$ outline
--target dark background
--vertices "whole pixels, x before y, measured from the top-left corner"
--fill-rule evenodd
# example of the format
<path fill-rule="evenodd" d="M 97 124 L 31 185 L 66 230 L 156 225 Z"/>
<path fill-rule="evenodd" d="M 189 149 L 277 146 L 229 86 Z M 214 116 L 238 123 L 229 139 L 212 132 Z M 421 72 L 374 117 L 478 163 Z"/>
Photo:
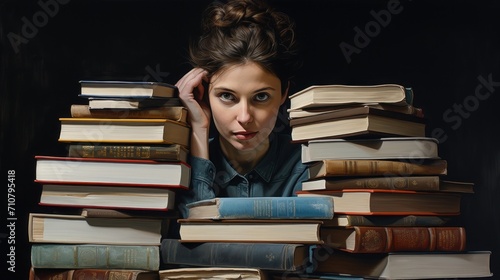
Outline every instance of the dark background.
<path fill-rule="evenodd" d="M 290 91 L 296 91 L 313 84 L 368 84 L 395 83 L 413 87 L 415 95 L 414 104 L 424 110 L 428 123 L 428 135 L 440 139 L 440 156 L 448 161 L 449 167 L 446 179 L 474 182 L 476 194 L 464 196 L 461 222 L 467 229 L 469 250 L 492 250 L 491 268 L 500 280 L 500 185 L 500 147 L 494 135 L 499 126 L 498 107 L 500 88 L 500 6 L 497 1 L 413 1 L 343 0 L 321 1 L 316 0 L 288 1 L 271 1 L 276 8 L 287 13 L 296 20 L 298 37 L 303 47 L 304 65 Z M 210 1 L 112 0 L 87 1 L 69 0 L 10 1 L 0 3 L 0 111 L 1 119 L 0 150 L 2 186 L 2 223 L 7 223 L 8 170 L 15 170 L 16 188 L 15 214 L 16 220 L 15 236 L 16 272 L 1 271 L 12 279 L 26 279 L 29 266 L 29 245 L 27 241 L 27 213 L 48 210 L 37 206 L 41 187 L 34 182 L 35 155 L 65 155 L 65 146 L 57 142 L 59 130 L 58 117 L 68 117 L 70 104 L 81 103 L 78 81 L 84 79 L 133 79 L 175 83 L 189 68 L 186 58 L 186 49 L 190 38 L 197 35 L 201 12 Z M 0 234 L 2 260 L 8 255 L 7 236 L 12 233 L 3 225 Z M 342 43 L 359 48 L 347 58 L 338 46 Z M 355 30 L 367 28 L 371 36 L 363 42 Z M 393 12 L 382 24 L 376 22 L 377 15 L 387 14 L 388 4 Z M 2 261 L 2 269 L 7 270 L 6 262 Z M 488 88 L 483 81 L 490 81 Z"/>

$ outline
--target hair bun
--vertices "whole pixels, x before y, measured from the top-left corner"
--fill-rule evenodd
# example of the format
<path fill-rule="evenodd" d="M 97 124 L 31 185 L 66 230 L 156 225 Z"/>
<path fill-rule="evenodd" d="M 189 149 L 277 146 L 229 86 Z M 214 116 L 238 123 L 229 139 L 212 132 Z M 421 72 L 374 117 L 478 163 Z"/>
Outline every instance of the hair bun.
<path fill-rule="evenodd" d="M 267 5 L 262 2 L 249 0 L 242 1 L 230 1 L 226 4 L 219 2 L 214 2 L 209 10 L 209 12 L 203 23 L 203 29 L 207 31 L 213 28 L 220 28 L 224 29 L 231 28 L 236 26 L 257 24 L 258 25 L 273 25 L 274 20 L 272 16 L 272 13 Z"/>

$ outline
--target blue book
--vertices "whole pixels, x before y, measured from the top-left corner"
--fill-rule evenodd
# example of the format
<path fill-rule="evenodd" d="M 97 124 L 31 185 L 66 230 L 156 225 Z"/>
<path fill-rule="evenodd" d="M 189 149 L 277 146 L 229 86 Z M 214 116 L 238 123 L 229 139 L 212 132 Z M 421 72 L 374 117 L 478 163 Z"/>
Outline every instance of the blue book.
<path fill-rule="evenodd" d="M 333 201 L 332 197 L 314 196 L 316 197 L 226 197 L 216 198 L 194 202 L 187 205 L 189 212 L 188 219 L 212 219 L 216 220 L 227 219 L 333 219 Z"/>

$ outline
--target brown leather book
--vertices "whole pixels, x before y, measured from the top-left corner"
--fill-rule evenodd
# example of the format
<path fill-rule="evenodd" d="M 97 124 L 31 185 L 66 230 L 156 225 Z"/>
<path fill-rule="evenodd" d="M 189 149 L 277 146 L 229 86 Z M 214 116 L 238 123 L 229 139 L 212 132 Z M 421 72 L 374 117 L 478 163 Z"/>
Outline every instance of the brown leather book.
<path fill-rule="evenodd" d="M 465 228 L 457 226 L 430 227 L 385 227 L 363 226 L 351 226 L 353 227 L 325 228 L 321 228 L 321 237 L 325 244 L 334 248 L 343 250 L 354 253 L 382 253 L 404 251 L 465 251 L 466 245 L 466 235 Z"/>
<path fill-rule="evenodd" d="M 170 106 L 150 108 L 145 108 L 138 110 L 116 109 L 99 109 L 91 110 L 87 104 L 73 104 L 70 109 L 71 117 L 78 118 L 146 118 L 169 119 L 185 123 L 187 120 L 187 108 L 180 106 Z"/>
<path fill-rule="evenodd" d="M 158 280 L 159 276 L 157 271 L 132 270 L 92 269 L 42 269 L 30 268 L 29 276 L 29 280 L 63 280 L 84 279 L 107 280 L 123 279 L 124 280 Z"/>

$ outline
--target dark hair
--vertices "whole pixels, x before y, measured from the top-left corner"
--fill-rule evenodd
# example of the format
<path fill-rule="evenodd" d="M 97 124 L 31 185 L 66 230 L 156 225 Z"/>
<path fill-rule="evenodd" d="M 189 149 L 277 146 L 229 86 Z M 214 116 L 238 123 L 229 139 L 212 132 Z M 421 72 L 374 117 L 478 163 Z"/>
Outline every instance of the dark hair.
<path fill-rule="evenodd" d="M 208 6 L 203 15 L 202 26 L 202 34 L 196 43 L 190 45 L 191 64 L 195 67 L 199 67 L 207 70 L 210 76 L 229 65 L 241 64 L 247 62 L 254 62 L 275 75 L 281 80 L 283 90 L 294 75 L 300 64 L 298 56 L 298 47 L 295 36 L 293 20 L 283 13 L 275 11 L 262 1 L 256 0 L 231 0 L 225 3 L 217 0 Z"/>

